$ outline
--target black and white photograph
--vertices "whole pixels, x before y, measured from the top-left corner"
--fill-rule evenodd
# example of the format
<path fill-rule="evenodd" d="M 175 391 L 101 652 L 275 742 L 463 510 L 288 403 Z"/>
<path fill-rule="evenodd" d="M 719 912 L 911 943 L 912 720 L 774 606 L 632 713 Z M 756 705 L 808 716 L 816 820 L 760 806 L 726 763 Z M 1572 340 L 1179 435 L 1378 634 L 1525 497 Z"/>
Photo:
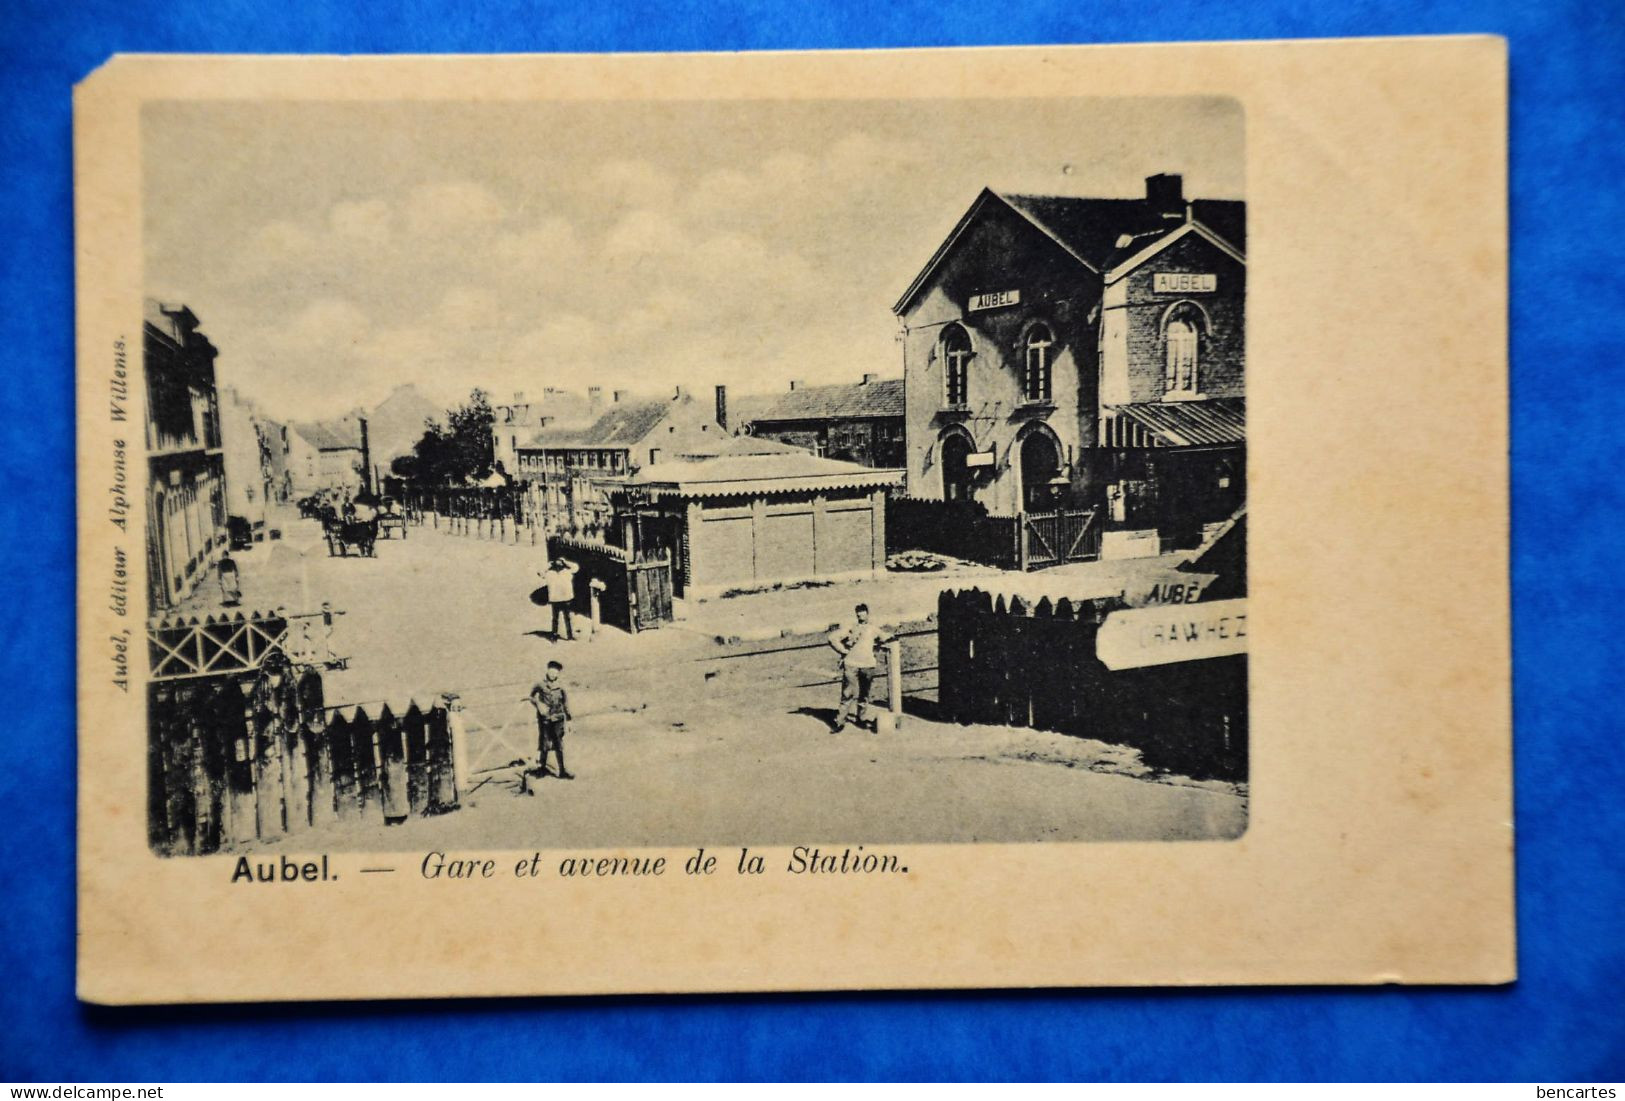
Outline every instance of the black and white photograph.
<path fill-rule="evenodd" d="M 411 853 L 410 863 L 493 849 L 624 850 L 663 846 L 788 846 L 792 871 L 838 875 L 906 872 L 892 845 L 1235 840 L 1248 830 L 1246 117 L 1234 98 L 1187 96 L 1070 99 L 358 101 L 215 99 L 146 102 L 140 112 L 143 322 L 130 394 L 130 494 L 145 494 L 145 635 L 129 659 L 146 663 L 147 843 L 156 854 Z"/>

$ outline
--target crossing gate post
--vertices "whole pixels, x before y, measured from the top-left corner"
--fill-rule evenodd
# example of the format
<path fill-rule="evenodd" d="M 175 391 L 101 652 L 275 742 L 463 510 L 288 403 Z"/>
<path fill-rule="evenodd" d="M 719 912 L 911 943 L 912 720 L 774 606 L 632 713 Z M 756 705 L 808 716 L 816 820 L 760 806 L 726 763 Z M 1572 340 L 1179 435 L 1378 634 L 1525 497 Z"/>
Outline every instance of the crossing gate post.
<path fill-rule="evenodd" d="M 457 693 L 443 693 L 441 698 L 447 713 L 447 727 L 450 741 L 456 799 L 460 802 L 465 791 L 468 773 L 467 752 L 467 736 L 463 706 Z"/>
<path fill-rule="evenodd" d="M 903 668 L 900 641 L 894 639 L 885 646 L 888 665 L 888 699 L 890 714 L 890 725 L 892 730 L 900 730 L 903 718 L 903 693 L 902 678 Z"/>

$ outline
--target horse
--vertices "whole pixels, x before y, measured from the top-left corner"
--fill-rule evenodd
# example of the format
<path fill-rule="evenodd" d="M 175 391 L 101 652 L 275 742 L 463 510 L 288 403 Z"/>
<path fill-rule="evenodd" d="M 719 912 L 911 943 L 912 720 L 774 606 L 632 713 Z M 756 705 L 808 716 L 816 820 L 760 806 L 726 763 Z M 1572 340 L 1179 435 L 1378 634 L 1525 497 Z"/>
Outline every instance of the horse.
<path fill-rule="evenodd" d="M 350 547 L 355 547 L 359 556 L 374 557 L 378 530 L 378 520 L 344 520 L 335 515 L 332 508 L 324 509 L 323 530 L 328 544 L 330 556 L 348 556 Z"/>

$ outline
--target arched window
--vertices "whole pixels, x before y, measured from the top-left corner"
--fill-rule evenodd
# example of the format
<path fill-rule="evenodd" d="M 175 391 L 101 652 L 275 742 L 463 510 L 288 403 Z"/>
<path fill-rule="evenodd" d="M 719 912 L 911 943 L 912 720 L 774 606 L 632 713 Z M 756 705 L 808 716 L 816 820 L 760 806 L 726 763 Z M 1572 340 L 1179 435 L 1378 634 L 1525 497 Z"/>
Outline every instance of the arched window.
<path fill-rule="evenodd" d="M 1028 402 L 1047 402 L 1051 400 L 1052 389 L 1051 382 L 1052 349 L 1054 341 L 1051 331 L 1046 325 L 1034 325 L 1026 337 L 1023 389 L 1024 400 Z"/>
<path fill-rule="evenodd" d="M 969 335 L 962 326 L 955 324 L 947 327 L 943 332 L 941 343 L 942 356 L 945 366 L 945 401 L 949 407 L 958 407 L 966 405 L 968 401 L 968 377 L 969 363 L 973 354 Z"/>
<path fill-rule="evenodd" d="M 1171 394 L 1193 394 L 1199 391 L 1200 348 L 1202 315 L 1196 307 L 1189 303 L 1181 303 L 1168 312 L 1163 333 L 1166 354 L 1165 391 Z"/>

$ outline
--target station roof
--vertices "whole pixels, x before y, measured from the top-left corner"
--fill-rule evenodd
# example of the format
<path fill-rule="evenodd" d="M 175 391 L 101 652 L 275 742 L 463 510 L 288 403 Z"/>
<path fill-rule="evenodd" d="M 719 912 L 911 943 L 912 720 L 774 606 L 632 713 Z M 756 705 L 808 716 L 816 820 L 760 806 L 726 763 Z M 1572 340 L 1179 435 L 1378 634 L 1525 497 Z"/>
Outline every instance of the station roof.
<path fill-rule="evenodd" d="M 1160 209 L 1144 198 L 1095 198 L 1071 196 L 1001 193 L 985 187 L 892 309 L 900 315 L 910 307 L 969 226 L 990 209 L 1011 209 L 1090 271 L 1103 272 L 1185 226 L 1188 220 L 1199 224 L 1238 253 L 1245 252 L 1246 204 L 1241 200 L 1192 199 L 1177 213 Z"/>

